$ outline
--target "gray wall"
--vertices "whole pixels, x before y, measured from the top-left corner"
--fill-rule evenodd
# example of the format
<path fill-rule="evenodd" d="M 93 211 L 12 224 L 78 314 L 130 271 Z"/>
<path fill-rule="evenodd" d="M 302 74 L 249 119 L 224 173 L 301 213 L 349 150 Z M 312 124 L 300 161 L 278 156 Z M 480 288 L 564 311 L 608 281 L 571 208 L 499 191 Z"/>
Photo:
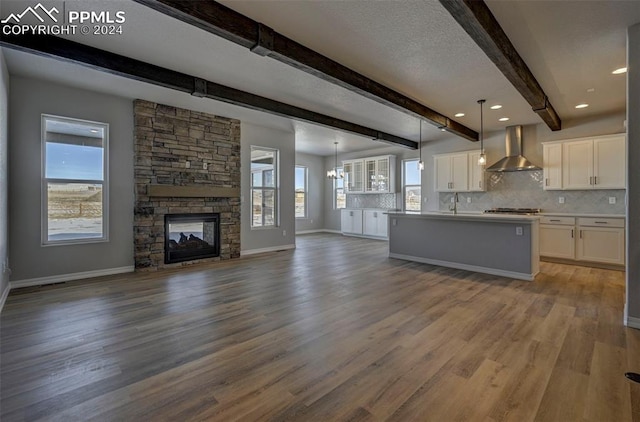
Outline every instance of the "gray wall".
<path fill-rule="evenodd" d="M 130 100 L 89 91 L 66 87 L 47 82 L 13 76 L 11 80 L 10 101 L 10 158 L 9 215 L 11 226 L 9 231 L 12 274 L 11 279 L 15 281 L 57 275 L 122 267 L 133 266 L 133 199 L 133 108 Z M 109 123 L 110 127 L 109 146 L 109 190 L 109 242 L 75 245 L 41 246 L 41 113 Z"/>
<path fill-rule="evenodd" d="M 0 47 L 0 71 L 1 75 L 0 80 L 0 297 L 8 286 L 9 277 L 8 270 L 8 185 L 8 113 L 9 87 L 10 81 L 8 71 L 5 63 L 2 49 Z"/>
<path fill-rule="evenodd" d="M 640 328 L 640 220 L 638 216 L 640 209 L 640 168 L 637 164 L 638 157 L 640 157 L 640 23 L 628 28 L 627 53 L 627 64 L 629 71 L 627 75 L 627 91 L 628 161 L 628 181 L 627 230 L 627 304 L 626 309 L 628 317 L 634 318 L 636 328 Z"/>
<path fill-rule="evenodd" d="M 324 215 L 323 217 L 326 174 L 324 166 L 324 157 L 296 152 L 295 157 L 295 165 L 306 166 L 308 169 L 308 179 L 307 183 L 308 187 L 307 200 L 307 218 L 296 218 L 295 227 L 296 232 L 312 230 L 320 230 L 324 228 Z"/>
<path fill-rule="evenodd" d="M 294 191 L 295 145 L 295 136 L 293 132 L 286 132 L 242 122 L 241 127 L 241 230 L 241 247 L 243 252 L 247 251 L 295 244 Z M 250 150 L 252 145 L 271 148 L 279 150 L 279 165 L 280 225 L 274 228 L 251 229 L 250 186 L 250 171 L 251 167 Z"/>

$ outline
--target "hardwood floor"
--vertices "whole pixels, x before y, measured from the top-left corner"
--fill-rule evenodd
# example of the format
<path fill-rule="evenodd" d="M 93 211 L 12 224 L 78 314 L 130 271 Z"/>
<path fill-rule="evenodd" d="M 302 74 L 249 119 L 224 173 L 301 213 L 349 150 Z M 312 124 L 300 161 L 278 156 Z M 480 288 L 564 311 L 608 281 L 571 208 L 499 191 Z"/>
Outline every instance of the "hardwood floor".
<path fill-rule="evenodd" d="M 298 249 L 177 270 L 100 278 L 11 292 L 1 316 L 1 421 L 159 421 L 163 420 L 432 421 L 640 421 L 640 386 L 624 378 L 625 371 L 640 372 L 640 331 L 622 327 L 624 276 L 622 272 L 547 263 L 534 283 L 386 258 L 386 243 L 324 234 L 297 237 Z"/>

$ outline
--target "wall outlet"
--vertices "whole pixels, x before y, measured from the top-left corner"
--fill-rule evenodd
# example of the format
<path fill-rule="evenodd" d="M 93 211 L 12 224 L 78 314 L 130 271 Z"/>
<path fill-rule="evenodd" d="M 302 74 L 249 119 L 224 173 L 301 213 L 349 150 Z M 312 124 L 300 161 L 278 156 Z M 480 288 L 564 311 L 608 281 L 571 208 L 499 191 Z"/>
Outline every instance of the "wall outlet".
<path fill-rule="evenodd" d="M 283 232 L 283 237 L 286 237 L 286 230 L 283 230 L 282 234 Z"/>
<path fill-rule="evenodd" d="M 609 197 L 608 200 L 609 204 L 616 204 L 616 197 Z"/>
<path fill-rule="evenodd" d="M 516 229 L 516 235 L 518 236 L 522 236 L 523 234 L 523 228 L 519 226 L 517 226 Z"/>
<path fill-rule="evenodd" d="M 560 197 L 559 196 L 558 201 L 560 204 L 564 204 L 565 202 L 565 197 Z"/>
<path fill-rule="evenodd" d="M 186 161 L 185 164 L 185 168 L 189 169 L 191 166 L 191 165 L 190 161 Z"/>
<path fill-rule="evenodd" d="M 470 197 L 465 198 L 468 200 L 465 202 L 470 203 L 472 202 L 472 198 Z"/>
<path fill-rule="evenodd" d="M 397 224 L 397 219 L 392 219 L 392 226 L 396 226 Z"/>
<path fill-rule="evenodd" d="M 205 162 L 203 164 L 203 170 L 207 170 L 208 168 L 208 164 L 209 163 Z"/>

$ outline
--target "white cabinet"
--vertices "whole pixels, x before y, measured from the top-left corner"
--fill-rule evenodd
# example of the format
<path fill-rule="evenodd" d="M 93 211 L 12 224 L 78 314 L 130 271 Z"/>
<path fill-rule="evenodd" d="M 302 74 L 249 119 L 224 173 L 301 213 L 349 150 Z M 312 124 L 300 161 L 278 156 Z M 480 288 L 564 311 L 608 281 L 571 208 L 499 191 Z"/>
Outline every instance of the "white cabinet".
<path fill-rule="evenodd" d="M 350 193 L 360 193 L 364 192 L 364 173 L 363 175 L 364 164 L 363 160 L 351 160 L 349 161 L 343 161 L 344 184 L 345 192 Z"/>
<path fill-rule="evenodd" d="M 388 230 L 388 217 L 384 211 L 378 210 L 363 210 L 363 234 L 367 236 L 379 237 L 386 238 L 388 237 L 387 228 Z"/>
<path fill-rule="evenodd" d="M 544 190 L 552 190 L 624 189 L 626 185 L 625 179 L 626 169 L 625 134 L 617 134 L 583 139 L 543 143 L 544 167 Z"/>
<path fill-rule="evenodd" d="M 625 265 L 625 243 L 624 220 L 607 218 L 603 219 L 591 218 L 578 218 L 578 238 L 576 259 L 582 261 L 586 261 L 620 265 Z"/>
<path fill-rule="evenodd" d="M 478 161 L 482 152 L 479 149 L 478 151 L 468 152 L 468 174 L 469 178 L 468 189 L 470 191 L 486 191 L 484 176 L 485 176 L 484 166 L 478 165 Z"/>
<path fill-rule="evenodd" d="M 387 156 L 371 157 L 355 160 L 346 160 L 342 162 L 343 166 L 345 191 L 348 193 L 395 193 L 395 156 L 389 155 Z"/>
<path fill-rule="evenodd" d="M 625 241 L 624 218 L 592 218 L 556 217 L 546 216 L 541 218 L 540 225 L 540 256 L 545 257 L 605 264 L 625 265 Z"/>
<path fill-rule="evenodd" d="M 342 233 L 349 234 L 363 234 L 363 211 L 359 210 L 343 209 L 341 212 L 341 229 Z"/>
<path fill-rule="evenodd" d="M 365 185 L 365 192 L 372 193 L 395 193 L 395 156 L 382 156 L 380 157 L 372 157 L 364 159 Z"/>
<path fill-rule="evenodd" d="M 543 144 L 543 159 L 544 163 L 543 168 L 543 175 L 544 179 L 543 188 L 545 190 L 557 190 L 562 189 L 562 144 L 558 143 L 552 144 Z"/>
<path fill-rule="evenodd" d="M 575 260 L 575 218 L 571 217 L 543 217 L 540 222 L 539 235 L 539 240 L 540 256 Z"/>
<path fill-rule="evenodd" d="M 468 190 L 468 171 L 469 161 L 467 152 L 438 155 L 434 156 L 435 187 L 435 191 L 444 192 L 459 192 Z"/>

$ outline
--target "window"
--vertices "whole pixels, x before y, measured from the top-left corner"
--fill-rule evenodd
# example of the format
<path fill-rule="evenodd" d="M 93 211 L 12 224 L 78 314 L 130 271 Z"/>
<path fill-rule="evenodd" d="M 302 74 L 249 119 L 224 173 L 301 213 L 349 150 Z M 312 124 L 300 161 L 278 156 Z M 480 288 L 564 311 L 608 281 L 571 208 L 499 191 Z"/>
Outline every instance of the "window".
<path fill-rule="evenodd" d="M 340 178 L 340 177 L 334 180 L 334 209 L 341 209 L 346 208 L 346 195 L 344 189 L 344 178 Z M 339 166 L 336 170 L 338 175 L 344 175 L 343 168 Z"/>
<path fill-rule="evenodd" d="M 308 168 L 303 166 L 295 166 L 295 218 L 307 218 L 307 204 Z"/>
<path fill-rule="evenodd" d="M 421 211 L 421 172 L 418 168 L 418 159 L 403 160 L 403 189 L 404 211 Z"/>
<path fill-rule="evenodd" d="M 42 243 L 46 245 L 70 243 L 104 241 L 108 240 L 108 220 L 107 215 L 108 205 L 107 166 L 108 124 L 84 121 L 47 115 L 43 115 L 41 123 L 42 127 L 43 168 L 42 191 Z"/>
<path fill-rule="evenodd" d="M 277 226 L 278 198 L 278 151 L 273 149 L 251 146 L 251 186 L 252 190 L 251 201 L 251 227 L 273 227 Z"/>

